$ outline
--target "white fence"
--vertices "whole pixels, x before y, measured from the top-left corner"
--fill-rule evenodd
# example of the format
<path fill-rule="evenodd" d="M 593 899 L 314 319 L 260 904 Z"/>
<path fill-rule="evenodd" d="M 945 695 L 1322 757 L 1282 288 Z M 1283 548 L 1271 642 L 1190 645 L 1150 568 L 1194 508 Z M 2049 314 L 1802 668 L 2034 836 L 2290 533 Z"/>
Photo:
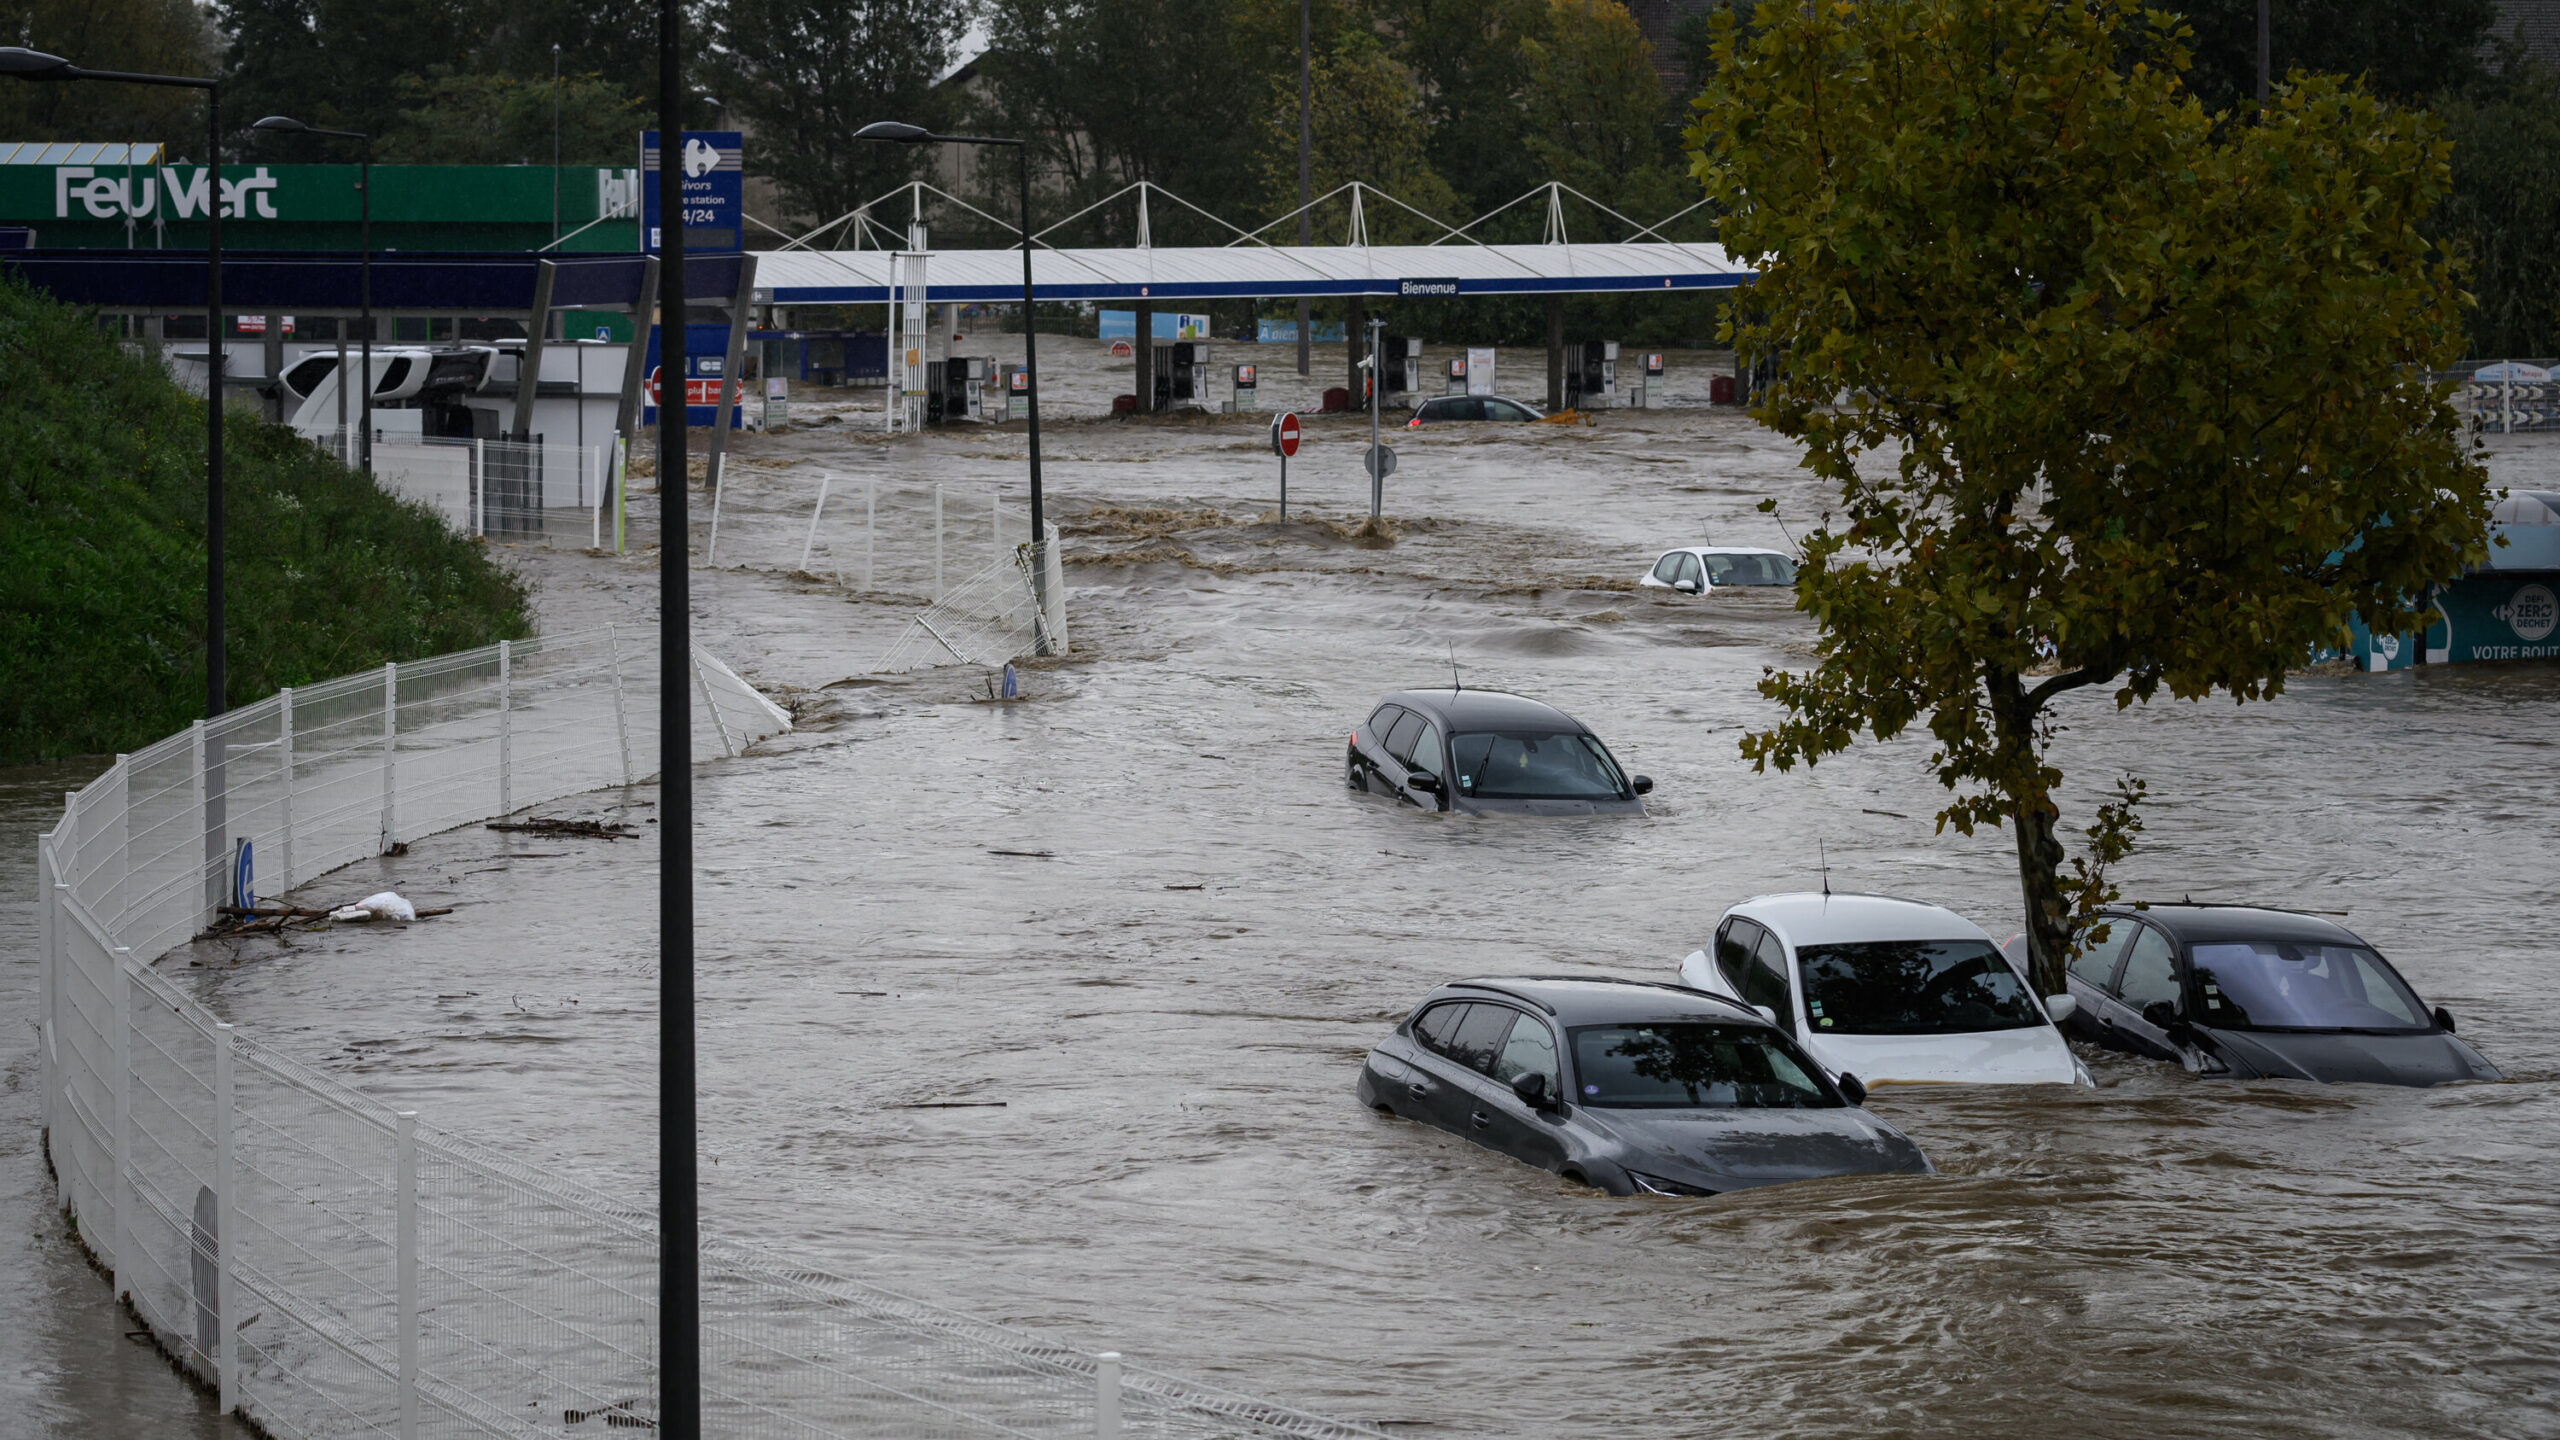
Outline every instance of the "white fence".
<path fill-rule="evenodd" d="M 613 496 L 620 477 L 616 446 L 466 439 L 377 439 L 372 449 L 375 481 L 384 491 L 426 505 L 462 534 L 507 541 L 561 543 L 600 547 L 613 540 Z M 321 447 L 360 467 L 364 458 L 349 434 L 341 432 L 318 438 Z"/>
<path fill-rule="evenodd" d="M 606 630 L 467 652 L 289 691 L 126 757 L 67 802 L 62 821 L 39 841 L 42 1081 L 48 1146 L 64 1210 L 162 1349 L 248 1419 L 277 1437 L 561 1436 L 655 1426 L 657 1404 L 655 1217 L 395 1110 L 222 1022 L 150 964 L 212 921 L 241 837 L 279 890 L 416 837 L 563 795 L 643 779 L 656 770 L 654 636 Z M 706 1432 L 737 1437 L 1216 1436 L 1375 1437 L 1376 1433 L 1088 1357 L 909 1298 L 716 1241 L 703 1249 Z M 736 749 L 789 726 L 783 715 L 710 656 L 696 653 L 697 751 Z"/>

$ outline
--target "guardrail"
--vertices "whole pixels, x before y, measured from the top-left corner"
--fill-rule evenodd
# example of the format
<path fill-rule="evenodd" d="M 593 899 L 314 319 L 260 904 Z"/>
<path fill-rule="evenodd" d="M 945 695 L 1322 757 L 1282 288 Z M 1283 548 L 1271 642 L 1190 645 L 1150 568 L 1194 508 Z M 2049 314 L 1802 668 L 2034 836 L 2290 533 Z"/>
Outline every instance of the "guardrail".
<path fill-rule="evenodd" d="M 577 792 L 639 782 L 656 772 L 654 638 L 609 629 L 470 651 L 287 691 L 128 756 L 67 801 L 63 819 L 39 841 L 43 1117 L 62 1207 L 164 1353 L 273 1436 L 557 1436 L 656 1426 L 657 1243 L 654 1216 L 392 1107 L 224 1022 L 150 964 L 203 930 L 242 871 L 271 863 L 278 890 L 431 833 Z M 1162 1376 L 716 1239 L 703 1250 L 706 1433 L 742 1437 L 1233 1436 L 1375 1437 L 1379 1433 Z M 787 718 L 715 659 L 695 653 L 697 752 L 735 751 L 789 727 Z"/>

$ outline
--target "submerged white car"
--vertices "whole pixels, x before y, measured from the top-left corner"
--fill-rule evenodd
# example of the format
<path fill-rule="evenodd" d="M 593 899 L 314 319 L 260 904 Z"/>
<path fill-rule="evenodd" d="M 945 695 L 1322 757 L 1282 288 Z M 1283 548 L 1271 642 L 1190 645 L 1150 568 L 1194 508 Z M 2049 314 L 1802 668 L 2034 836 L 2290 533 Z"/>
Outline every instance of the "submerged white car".
<path fill-rule="evenodd" d="M 1757 897 L 1724 912 L 1711 949 L 1692 952 L 1679 965 L 1680 980 L 1689 987 L 1732 997 L 1768 1012 L 1835 1076 L 1854 1073 L 1863 1083 L 2092 1084 L 2058 1026 L 2078 1008 L 2070 995 L 2040 1001 L 1983 929 L 1939 906 L 1882 896 L 1799 893 Z"/>
<path fill-rule="evenodd" d="M 1641 587 L 1670 589 L 1691 595 L 1736 587 L 1792 587 L 1796 577 L 1796 563 L 1786 552 L 1748 547 L 1698 546 L 1667 551 L 1640 580 Z"/>

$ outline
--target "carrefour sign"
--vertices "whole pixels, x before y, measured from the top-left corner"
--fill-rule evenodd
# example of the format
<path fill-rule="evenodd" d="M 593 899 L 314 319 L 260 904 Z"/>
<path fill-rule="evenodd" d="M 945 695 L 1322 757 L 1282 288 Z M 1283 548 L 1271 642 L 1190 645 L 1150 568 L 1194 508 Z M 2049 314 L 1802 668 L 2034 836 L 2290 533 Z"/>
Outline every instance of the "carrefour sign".
<path fill-rule="evenodd" d="M 102 173 L 90 166 L 54 166 L 53 219 L 86 218 L 104 220 L 156 218 L 164 194 L 176 220 L 196 219 L 208 213 L 210 168 L 159 167 L 135 173 Z M 273 205 L 278 182 L 266 166 L 258 166 L 251 175 L 219 181 L 224 219 L 246 219 L 253 212 L 260 219 L 283 219 Z"/>

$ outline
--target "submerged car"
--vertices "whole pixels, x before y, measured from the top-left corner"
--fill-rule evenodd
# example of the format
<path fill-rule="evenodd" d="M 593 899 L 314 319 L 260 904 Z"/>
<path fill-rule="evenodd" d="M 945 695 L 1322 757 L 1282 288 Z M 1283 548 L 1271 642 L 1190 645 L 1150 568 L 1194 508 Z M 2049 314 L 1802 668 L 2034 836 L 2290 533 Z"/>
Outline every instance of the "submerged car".
<path fill-rule="evenodd" d="M 1391 796 L 1421 808 L 1473 814 L 1584 815 L 1646 813 L 1641 798 L 1654 787 L 1650 777 L 1626 774 L 1600 740 L 1578 721 L 1541 702 L 1494 690 L 1451 689 L 1395 691 L 1348 737 L 1347 782 L 1351 790 Z"/>
<path fill-rule="evenodd" d="M 1831 1072 L 1859 1074 L 1867 1083 L 2092 1084 L 2059 1027 L 2078 1004 L 2065 995 L 2038 1002 L 2025 976 L 1980 927 L 1937 905 L 1891 897 L 1856 894 L 1800 893 L 1756 897 L 1724 912 L 1709 950 L 1692 951 L 1679 965 L 1681 983 L 1763 1009 Z"/>
<path fill-rule="evenodd" d="M 1933 1173 L 1922 1151 L 1900 1131 L 1862 1109 L 1865 1090 L 1854 1075 L 1830 1076 L 1783 1033 L 1742 1003 L 1669 985 L 1613 979 L 1523 977 L 1469 979 L 1438 987 L 1369 1055 L 1355 1089 L 1363 1104 L 1450 1132 L 1576 1182 L 1617 1194 L 1706 1195 L 1841 1174 Z"/>
<path fill-rule="evenodd" d="M 1407 422 L 1407 428 L 1421 428 L 1426 425 L 1450 422 L 1488 421 L 1499 422 L 1530 422 L 1545 418 L 1542 412 L 1526 403 L 1495 396 L 1443 396 L 1422 401 Z"/>
<path fill-rule="evenodd" d="M 2343 926 L 2317 916 L 2247 905 L 2152 904 L 2111 907 L 2099 913 L 2110 933 L 2067 966 L 2066 979 L 2080 1011 L 2070 1022 L 2075 1033 L 2109 1047 L 2179 1064 L 2200 1075 L 2424 1086 L 2504 1078 L 2496 1068 L 2456 1034 L 2453 1016 L 2442 1007 L 2430 1008 L 2377 951 Z"/>
<path fill-rule="evenodd" d="M 1735 587 L 1788 587 L 1795 583 L 1797 563 L 1783 551 L 1745 547 L 1700 546 L 1677 549 L 1664 553 L 1639 582 L 1642 587 L 1668 589 L 1694 595 Z"/>

